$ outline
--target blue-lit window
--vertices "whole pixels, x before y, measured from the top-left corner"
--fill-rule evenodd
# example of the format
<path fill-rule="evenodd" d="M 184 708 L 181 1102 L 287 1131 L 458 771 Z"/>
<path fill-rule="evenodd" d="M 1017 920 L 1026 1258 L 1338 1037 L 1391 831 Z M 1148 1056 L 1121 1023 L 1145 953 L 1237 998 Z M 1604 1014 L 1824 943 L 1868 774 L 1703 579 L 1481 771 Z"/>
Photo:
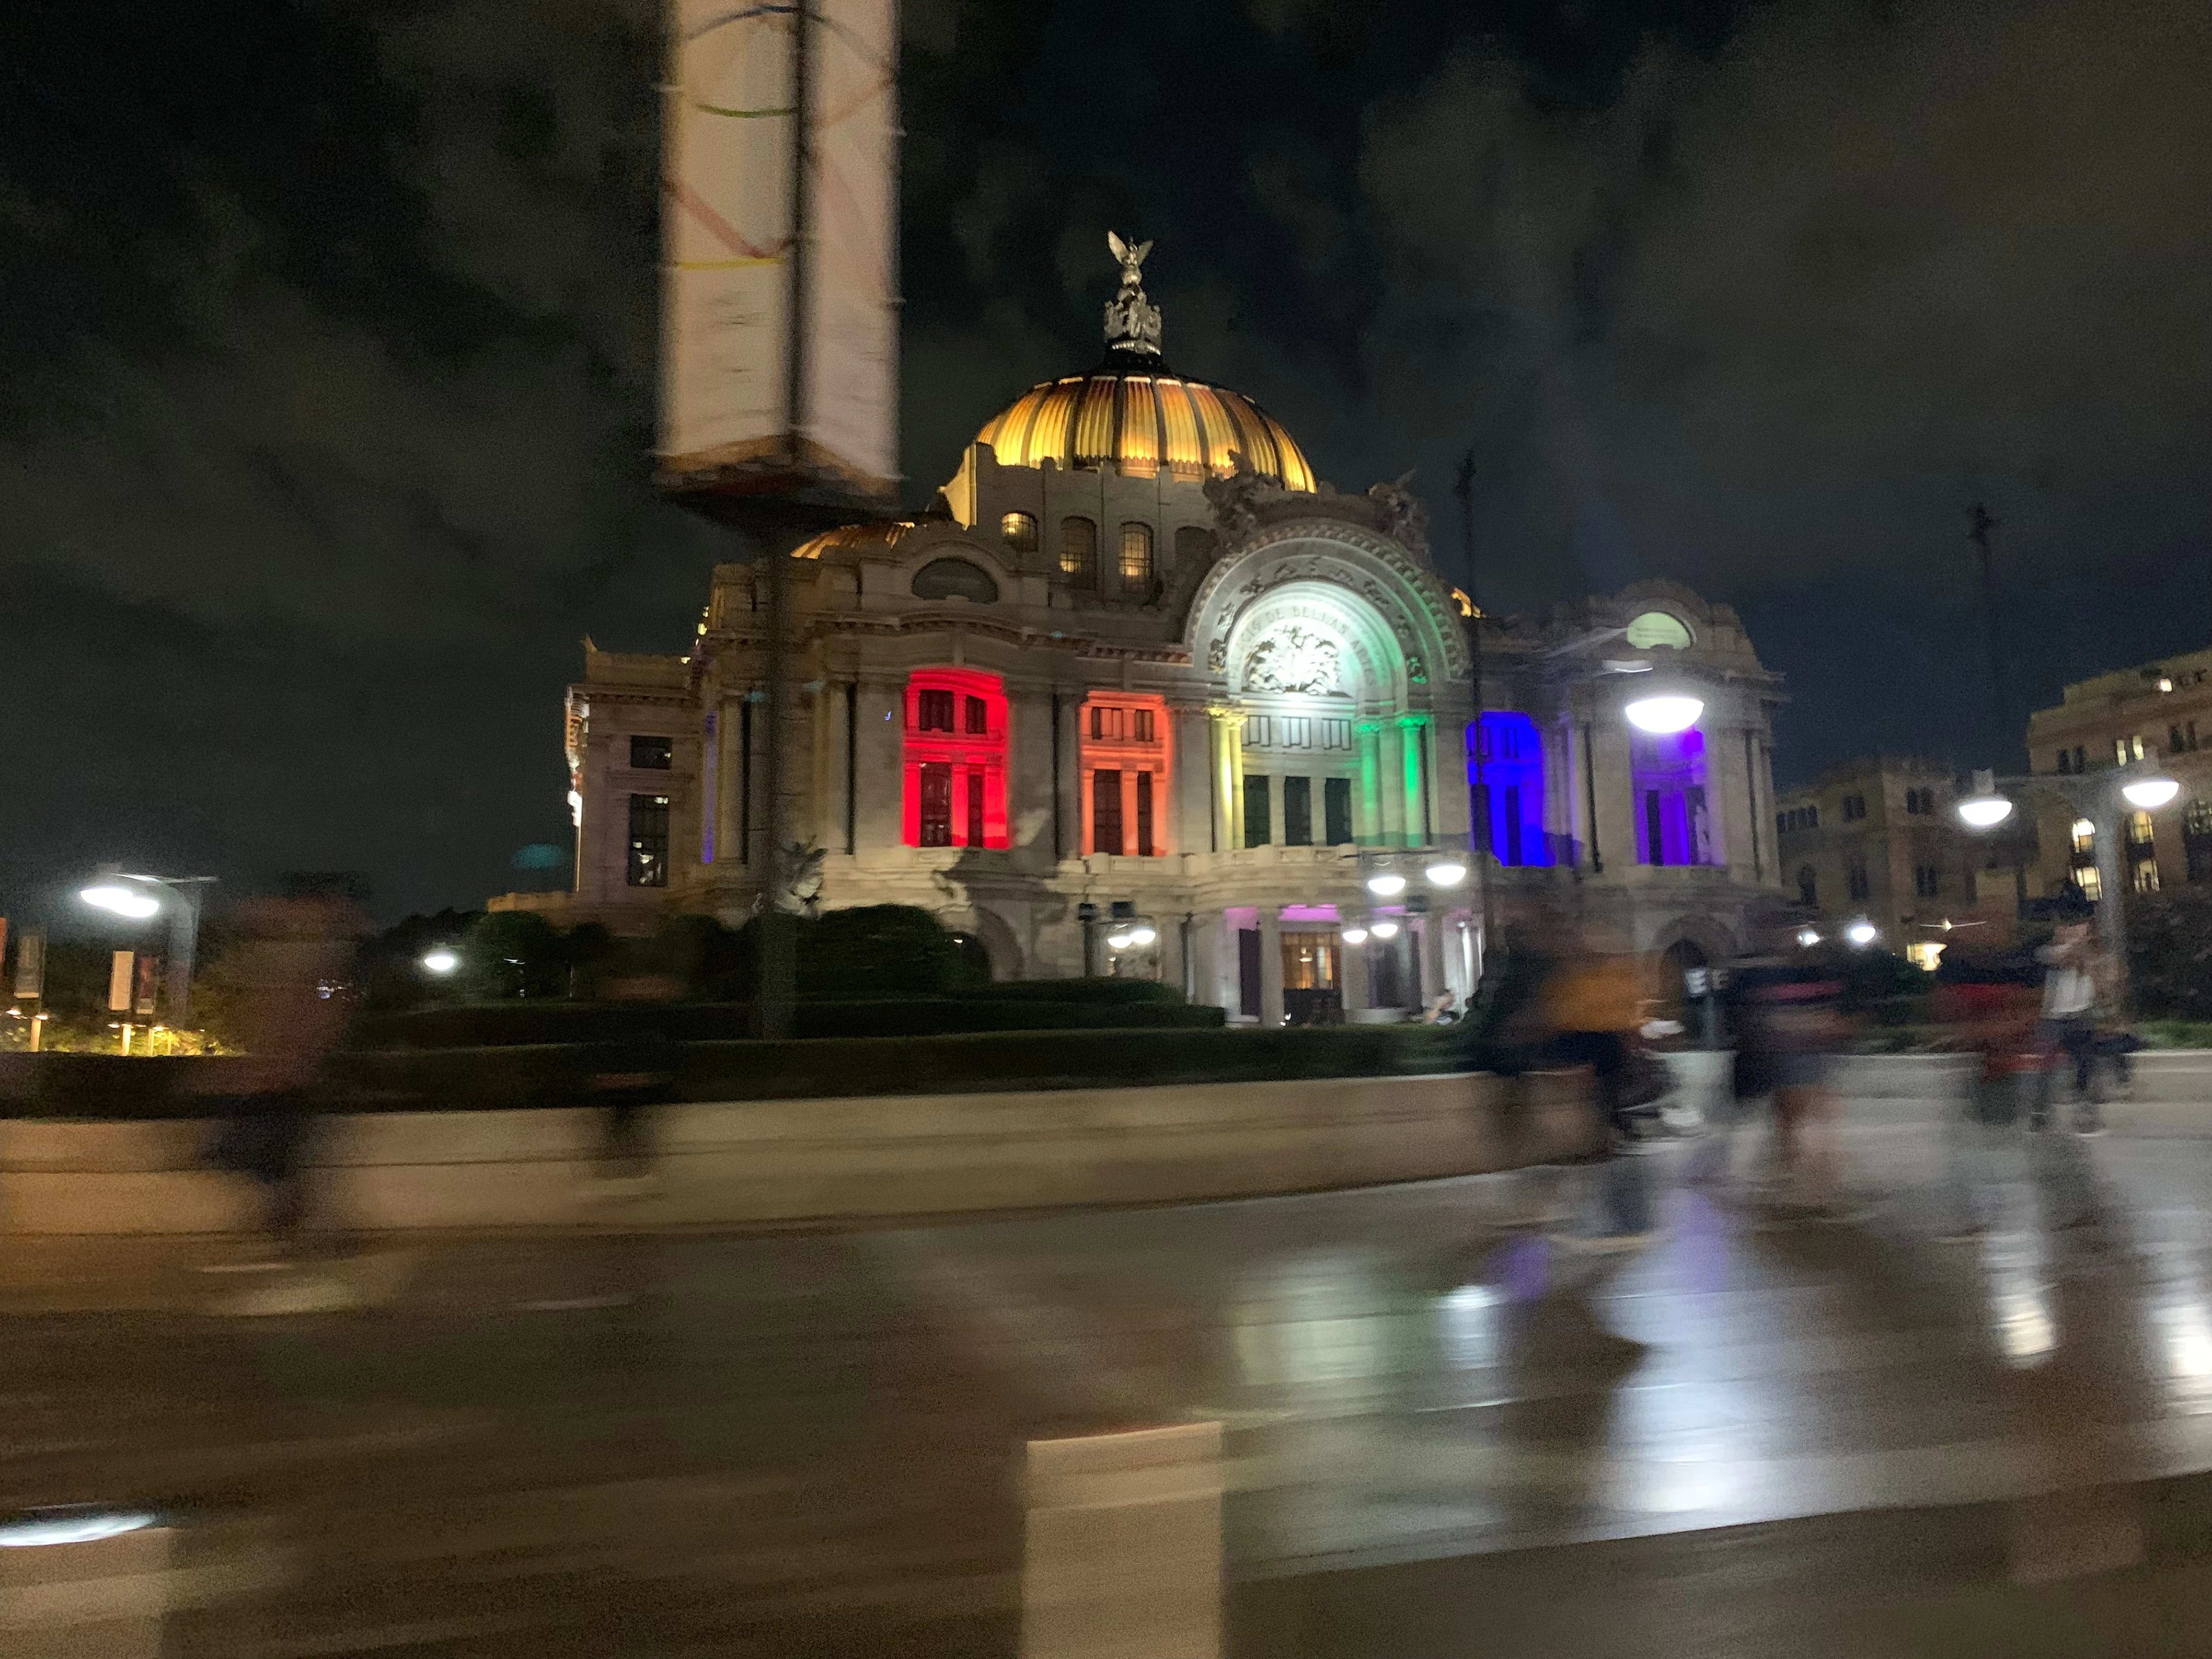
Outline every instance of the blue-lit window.
<path fill-rule="evenodd" d="M 1486 825 L 1492 852 L 1501 864 L 1510 866 L 1550 866 L 1553 861 L 1551 845 L 1545 833 L 1544 763 L 1541 736 L 1531 718 L 1518 712 L 1486 712 L 1469 731 L 1469 776 L 1474 823 Z"/>

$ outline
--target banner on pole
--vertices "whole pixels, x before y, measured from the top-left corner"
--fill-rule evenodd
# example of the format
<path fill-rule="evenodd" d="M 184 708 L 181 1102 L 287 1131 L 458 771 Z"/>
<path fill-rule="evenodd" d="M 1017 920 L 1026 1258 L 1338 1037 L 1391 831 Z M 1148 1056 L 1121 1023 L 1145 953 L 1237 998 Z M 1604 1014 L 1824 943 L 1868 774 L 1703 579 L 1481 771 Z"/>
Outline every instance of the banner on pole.
<path fill-rule="evenodd" d="M 664 93 L 662 364 L 657 471 L 663 489 L 710 493 L 826 491 L 859 504 L 889 502 L 896 481 L 896 28 L 892 0 L 811 0 L 805 13 L 809 166 L 794 198 L 800 12 L 795 5 L 726 0 L 670 0 L 669 64 Z"/>
<path fill-rule="evenodd" d="M 135 951 L 125 950 L 114 951 L 112 956 L 107 1006 L 109 1012 L 127 1014 L 131 1010 L 134 974 Z"/>
<path fill-rule="evenodd" d="M 135 1014 L 141 1020 L 150 1020 L 156 1012 L 156 990 L 159 960 L 153 953 L 138 954 L 136 965 Z"/>
<path fill-rule="evenodd" d="M 38 1000 L 42 998 L 45 958 L 45 938 L 42 933 L 27 932 L 21 936 L 18 943 L 14 990 L 15 998 L 23 1000 Z"/>

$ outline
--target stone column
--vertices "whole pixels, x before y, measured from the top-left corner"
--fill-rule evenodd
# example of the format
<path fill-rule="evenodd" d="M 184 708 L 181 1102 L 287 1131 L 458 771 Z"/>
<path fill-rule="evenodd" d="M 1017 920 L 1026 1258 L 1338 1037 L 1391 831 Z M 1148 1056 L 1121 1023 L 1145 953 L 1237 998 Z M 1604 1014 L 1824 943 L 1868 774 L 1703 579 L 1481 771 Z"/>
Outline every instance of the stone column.
<path fill-rule="evenodd" d="M 904 794 L 903 732 L 904 685 L 902 679 L 863 679 L 860 687 L 856 770 L 859 799 L 856 818 L 856 850 L 861 857 L 902 845 Z"/>
<path fill-rule="evenodd" d="M 1017 866 L 1025 871 L 1044 872 L 1053 866 L 1052 706 L 1048 690 L 1035 686 L 1009 696 L 1009 734 L 1006 787 L 1009 835 Z"/>
<path fill-rule="evenodd" d="M 1415 928 L 1415 945 L 1420 963 L 1421 1005 L 1425 1006 L 1446 990 L 1452 988 L 1445 973 L 1443 945 L 1445 927 L 1443 917 L 1434 914 L 1418 919 Z"/>
<path fill-rule="evenodd" d="M 1260 906 L 1256 918 L 1261 936 L 1261 1024 L 1267 1030 L 1280 1026 L 1285 1011 L 1279 913 L 1273 906 Z"/>
<path fill-rule="evenodd" d="M 1425 738 L 1430 717 L 1425 713 L 1407 713 L 1397 718 L 1404 786 L 1404 845 L 1418 848 L 1432 844 L 1434 834 L 1433 807 L 1431 801 Z"/>
<path fill-rule="evenodd" d="M 1370 1006 L 1366 945 L 1346 945 L 1339 939 L 1340 987 L 1340 999 L 1347 1020 L 1351 1020 L 1355 1012 Z"/>
<path fill-rule="evenodd" d="M 1363 847 L 1385 845 L 1386 830 L 1382 803 L 1384 785 L 1381 745 L 1382 721 L 1363 719 L 1357 723 L 1356 732 L 1358 761 L 1353 801 L 1355 843 Z"/>
<path fill-rule="evenodd" d="M 1060 691 L 1060 774 L 1058 790 L 1062 858 L 1072 859 L 1081 857 L 1085 832 L 1083 808 L 1085 793 L 1082 781 L 1081 717 L 1081 690 Z M 1049 825 L 1045 837 L 1049 844 Z"/>
<path fill-rule="evenodd" d="M 1379 723 L 1376 737 L 1378 794 L 1381 808 L 1380 843 L 1389 847 L 1406 846 L 1407 828 L 1403 732 L 1395 717 Z"/>
<path fill-rule="evenodd" d="M 1213 842 L 1223 853 L 1242 848 L 1243 842 L 1243 762 L 1241 734 L 1245 717 L 1242 710 L 1223 705 L 1213 705 L 1207 709 L 1212 731 Z"/>
<path fill-rule="evenodd" d="M 1595 817 L 1589 831 L 1610 877 L 1620 878 L 1638 866 L 1637 803 L 1634 799 L 1630 730 L 1618 712 L 1601 701 L 1590 720 L 1590 762 L 1594 762 Z M 1589 774 L 1577 779 L 1577 790 L 1588 793 Z"/>
<path fill-rule="evenodd" d="M 1455 848 L 1469 844 L 1471 804 L 1467 776 L 1467 721 L 1455 717 L 1439 719 L 1432 727 L 1431 792 L 1436 811 L 1434 830 L 1437 844 Z"/>

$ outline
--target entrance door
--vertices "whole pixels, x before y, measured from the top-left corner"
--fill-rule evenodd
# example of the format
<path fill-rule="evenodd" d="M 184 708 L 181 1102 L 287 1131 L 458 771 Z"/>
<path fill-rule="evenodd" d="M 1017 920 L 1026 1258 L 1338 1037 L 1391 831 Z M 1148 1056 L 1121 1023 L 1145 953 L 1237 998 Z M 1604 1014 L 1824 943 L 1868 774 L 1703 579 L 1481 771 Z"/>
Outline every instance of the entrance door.
<path fill-rule="evenodd" d="M 1280 936 L 1285 1010 L 1291 1024 L 1340 1024 L 1343 1018 L 1336 936 L 1329 932 L 1284 932 Z"/>
<path fill-rule="evenodd" d="M 1256 1020 L 1261 1014 L 1261 936 L 1258 929 L 1240 929 L 1237 934 L 1240 1012 Z"/>

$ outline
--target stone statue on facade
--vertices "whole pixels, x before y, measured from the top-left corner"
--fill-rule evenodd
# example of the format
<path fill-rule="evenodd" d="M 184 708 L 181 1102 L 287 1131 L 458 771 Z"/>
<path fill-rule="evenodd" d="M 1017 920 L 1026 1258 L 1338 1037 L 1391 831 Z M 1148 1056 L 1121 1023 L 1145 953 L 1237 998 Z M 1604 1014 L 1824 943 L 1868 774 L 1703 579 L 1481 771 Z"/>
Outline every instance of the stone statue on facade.
<path fill-rule="evenodd" d="M 1335 640 L 1294 622 L 1278 625 L 1263 638 L 1248 659 L 1243 679 L 1247 690 L 1290 694 L 1327 695 L 1342 690 L 1340 650 Z"/>
<path fill-rule="evenodd" d="M 1209 476 L 1201 486 L 1213 513 L 1217 539 L 1224 549 L 1240 543 L 1259 524 L 1258 499 L 1266 482 L 1258 476 L 1242 451 L 1232 452 L 1235 471 L 1228 477 Z"/>
<path fill-rule="evenodd" d="M 1425 507 L 1408 487 L 1413 474 L 1410 471 L 1394 482 L 1374 483 L 1366 494 L 1380 511 L 1382 532 L 1414 552 L 1425 555 L 1428 550 L 1428 516 Z"/>
<path fill-rule="evenodd" d="M 1132 247 L 1115 232 L 1108 232 L 1109 248 L 1121 267 L 1121 282 L 1116 295 L 1107 302 L 1104 312 L 1106 342 L 1111 349 L 1159 355 L 1162 335 L 1161 313 L 1149 301 L 1142 288 L 1141 266 L 1154 244 L 1148 240 Z"/>

